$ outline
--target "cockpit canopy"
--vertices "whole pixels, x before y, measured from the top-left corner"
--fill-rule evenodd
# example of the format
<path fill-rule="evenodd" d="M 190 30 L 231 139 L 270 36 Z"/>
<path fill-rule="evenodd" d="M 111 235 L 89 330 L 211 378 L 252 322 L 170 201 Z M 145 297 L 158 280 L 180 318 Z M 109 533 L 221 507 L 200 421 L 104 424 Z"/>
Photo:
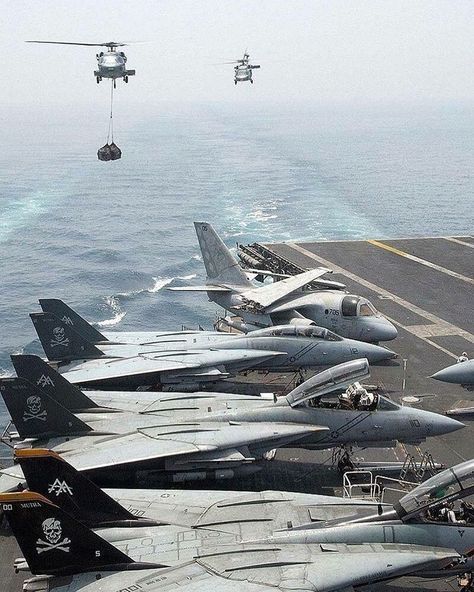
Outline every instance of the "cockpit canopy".
<path fill-rule="evenodd" d="M 359 296 L 351 295 L 346 295 L 342 300 L 342 304 L 341 309 L 342 315 L 346 317 L 365 316 L 375 316 L 379 314 L 375 307 L 374 307 L 370 301 L 366 299 Z"/>
<path fill-rule="evenodd" d="M 342 341 L 342 338 L 328 329 L 316 326 L 281 325 L 253 331 L 249 334 L 252 337 L 302 337 L 318 339 L 322 339 L 328 341 Z"/>
<path fill-rule="evenodd" d="M 447 502 L 451 502 L 457 499 L 463 498 L 474 493 L 474 460 L 470 460 L 459 464 L 436 475 L 420 485 L 399 500 L 395 507 L 401 518 L 405 519 L 418 514 L 423 510 L 430 508 L 434 508 Z"/>

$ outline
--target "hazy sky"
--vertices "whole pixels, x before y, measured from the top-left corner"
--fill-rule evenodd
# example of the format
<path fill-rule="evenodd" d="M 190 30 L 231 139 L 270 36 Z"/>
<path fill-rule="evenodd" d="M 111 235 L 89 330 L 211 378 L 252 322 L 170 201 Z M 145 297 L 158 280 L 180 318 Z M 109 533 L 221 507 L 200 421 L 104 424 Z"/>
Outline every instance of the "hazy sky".
<path fill-rule="evenodd" d="M 93 74 L 95 64 L 95 48 L 30 45 L 22 42 L 27 39 L 97 42 L 112 40 L 144 40 L 152 43 L 127 48 L 128 66 L 138 72 L 125 89 L 120 81 L 121 100 L 130 104 L 188 100 L 272 100 L 290 102 L 298 100 L 317 102 L 391 100 L 397 101 L 470 100 L 474 99 L 473 54 L 474 24 L 474 1 L 372 0 L 231 0 L 1 0 L 0 53 L 2 57 L 2 83 L 0 87 L 0 104 L 86 104 L 107 93 L 108 85 L 97 87 Z M 214 64 L 240 57 L 246 48 L 262 69 L 255 72 L 255 85 L 243 84 L 234 87 L 232 66 Z"/>

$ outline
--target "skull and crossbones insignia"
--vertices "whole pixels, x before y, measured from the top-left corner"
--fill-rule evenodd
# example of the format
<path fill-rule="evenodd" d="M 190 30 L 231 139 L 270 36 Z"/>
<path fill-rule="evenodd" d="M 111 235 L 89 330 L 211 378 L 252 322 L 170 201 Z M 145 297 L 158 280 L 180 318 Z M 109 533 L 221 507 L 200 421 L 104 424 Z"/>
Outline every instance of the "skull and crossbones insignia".
<path fill-rule="evenodd" d="M 23 421 L 25 422 L 33 419 L 37 419 L 44 422 L 47 418 L 47 410 L 42 408 L 42 401 L 40 396 L 33 395 L 28 397 L 26 401 L 27 409 L 25 409 L 23 416 Z"/>
<path fill-rule="evenodd" d="M 61 346 L 66 347 L 69 345 L 69 338 L 66 337 L 64 328 L 58 326 L 53 329 L 53 337 L 50 342 L 51 347 Z"/>
<path fill-rule="evenodd" d="M 61 541 L 62 531 L 61 522 L 55 518 L 48 518 L 43 521 L 42 526 L 43 532 L 46 540 L 39 538 L 36 542 L 36 550 L 38 554 L 55 549 L 65 552 L 70 552 L 70 548 L 71 540 L 65 536 Z"/>

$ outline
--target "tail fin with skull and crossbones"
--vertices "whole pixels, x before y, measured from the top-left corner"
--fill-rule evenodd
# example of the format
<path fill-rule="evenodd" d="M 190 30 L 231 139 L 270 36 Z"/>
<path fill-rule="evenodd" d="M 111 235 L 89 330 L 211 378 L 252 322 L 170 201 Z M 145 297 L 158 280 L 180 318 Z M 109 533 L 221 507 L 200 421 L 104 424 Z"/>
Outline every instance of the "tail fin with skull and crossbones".
<path fill-rule="evenodd" d="M 64 362 L 81 359 L 96 359 L 101 357 L 105 354 L 93 344 L 77 332 L 68 324 L 59 319 L 50 313 L 31 313 L 30 316 L 47 358 L 51 361 Z"/>
<path fill-rule="evenodd" d="M 93 344 L 105 342 L 109 340 L 87 321 L 60 299 L 38 299 L 43 312 L 50 313 L 68 325 L 72 326 L 75 331 Z"/>
<path fill-rule="evenodd" d="M 42 438 L 60 436 L 83 436 L 93 429 L 56 401 L 52 399 L 36 386 L 21 378 L 5 378 L 0 380 L 0 393 L 11 416 L 14 424 L 21 438 L 38 437 Z"/>
<path fill-rule="evenodd" d="M 86 571 L 120 571 L 131 567 L 140 568 L 130 557 L 60 509 L 38 493 L 26 491 L 19 493 L 10 493 L 0 494 L 0 508 L 4 513 L 15 536 L 29 568 L 34 575 L 44 574 L 51 575 L 69 575 Z M 146 567 L 155 567 L 153 564 Z"/>
<path fill-rule="evenodd" d="M 54 369 L 46 362 L 38 356 L 32 355 L 16 354 L 18 355 L 11 355 L 12 362 L 18 377 L 22 378 L 37 386 L 39 391 L 43 392 L 71 411 L 75 412 L 98 408 L 98 405 L 76 386 L 71 383 Z"/>

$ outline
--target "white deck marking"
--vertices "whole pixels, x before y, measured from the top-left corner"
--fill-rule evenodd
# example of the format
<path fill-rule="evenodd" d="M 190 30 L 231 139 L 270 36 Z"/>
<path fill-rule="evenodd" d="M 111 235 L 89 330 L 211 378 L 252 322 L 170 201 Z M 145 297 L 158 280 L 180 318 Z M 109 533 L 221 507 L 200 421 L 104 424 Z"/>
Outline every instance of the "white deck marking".
<path fill-rule="evenodd" d="M 451 237 L 443 237 L 445 240 L 465 246 L 472 248 L 474 248 L 474 243 L 470 243 L 462 240 Z"/>
<path fill-rule="evenodd" d="M 457 360 L 458 355 L 431 341 L 427 336 L 442 335 L 455 335 L 460 336 L 474 344 L 474 335 L 409 302 L 385 289 L 370 282 L 343 268 L 336 265 L 329 261 L 294 243 L 285 243 L 291 248 L 327 267 L 331 268 L 335 273 L 339 273 L 343 275 L 383 297 L 390 299 L 398 304 L 430 322 L 430 325 L 421 325 L 407 326 L 384 314 L 384 316 L 396 325 L 415 335 L 422 340 L 451 357 Z"/>
<path fill-rule="evenodd" d="M 367 242 L 372 245 L 383 249 L 428 267 L 466 282 L 474 285 L 474 279 L 436 264 L 411 254 L 405 252 L 397 248 L 377 240 L 367 240 Z"/>

